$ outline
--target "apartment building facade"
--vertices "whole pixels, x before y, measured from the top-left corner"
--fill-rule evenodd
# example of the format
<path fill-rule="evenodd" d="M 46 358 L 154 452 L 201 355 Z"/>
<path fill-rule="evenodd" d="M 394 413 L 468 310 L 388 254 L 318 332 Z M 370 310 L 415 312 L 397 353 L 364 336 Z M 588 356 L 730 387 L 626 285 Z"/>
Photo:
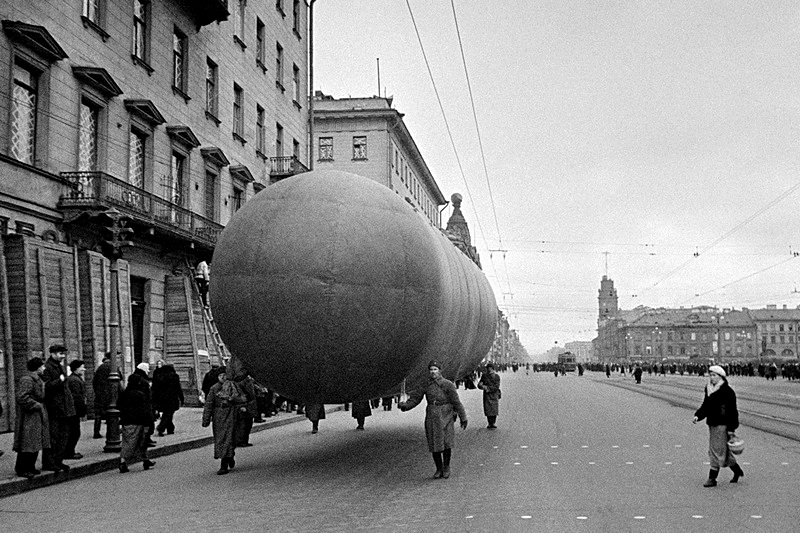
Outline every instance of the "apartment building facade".
<path fill-rule="evenodd" d="M 210 260 L 218 234 L 242 204 L 273 182 L 305 170 L 308 151 L 308 6 L 299 0 L 79 0 L 26 2 L 0 1 L 0 74 L 6 89 L 0 92 L 0 116 L 7 118 L 0 132 L 0 232 L 3 236 L 2 303 L 0 402 L 13 405 L 13 385 L 30 356 L 46 354 L 49 344 L 65 343 L 71 351 L 70 357 L 86 361 L 89 379 L 103 352 L 120 350 L 122 371 L 129 374 L 138 362 L 164 360 L 175 363 L 186 392 L 195 394 L 209 359 L 202 355 L 214 352 L 191 277 L 191 267 L 201 260 Z M 109 345 L 109 261 L 100 252 L 107 220 L 102 214 L 112 207 L 126 217 L 135 245 L 126 249 L 120 264 L 120 309 L 122 341 L 116 348 Z M 8 408 L 0 429 L 8 428 Z"/>

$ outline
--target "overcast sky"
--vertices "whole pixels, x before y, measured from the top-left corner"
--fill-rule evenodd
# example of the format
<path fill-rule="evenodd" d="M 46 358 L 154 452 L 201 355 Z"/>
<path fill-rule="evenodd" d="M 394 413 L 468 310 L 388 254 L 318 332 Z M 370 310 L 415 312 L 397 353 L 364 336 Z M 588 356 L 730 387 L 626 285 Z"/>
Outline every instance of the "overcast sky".
<path fill-rule="evenodd" d="M 800 3 L 793 1 L 727 1 L 453 0 L 479 126 L 474 121 L 451 0 L 330 0 L 315 2 L 315 88 L 337 97 L 371 96 L 378 93 L 376 58 L 380 58 L 381 93 L 391 96 L 446 198 L 456 191 L 464 196 L 463 208 L 497 300 L 532 355 L 573 340 L 591 340 L 596 335 L 597 291 L 605 269 L 619 291 L 620 307 L 712 305 L 737 308 L 800 304 L 800 260 L 789 251 L 800 251 Z M 454 152 L 410 15 L 414 16 L 456 148 Z M 486 163 L 485 173 L 478 141 L 479 130 Z"/>

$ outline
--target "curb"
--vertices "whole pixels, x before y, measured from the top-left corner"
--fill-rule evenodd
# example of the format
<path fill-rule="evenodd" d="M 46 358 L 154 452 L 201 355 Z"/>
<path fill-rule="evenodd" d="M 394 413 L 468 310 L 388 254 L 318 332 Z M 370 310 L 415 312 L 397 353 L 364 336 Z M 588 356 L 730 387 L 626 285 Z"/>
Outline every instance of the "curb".
<path fill-rule="evenodd" d="M 107 458 L 81 465 L 72 466 L 68 472 L 44 472 L 30 480 L 23 478 L 15 478 L 9 481 L 0 483 L 0 499 L 32 490 L 85 477 L 112 470 L 117 470 L 119 463 L 119 455 L 110 453 Z M 206 435 L 171 444 L 161 445 L 148 450 L 148 457 L 153 459 L 170 455 L 184 451 L 200 448 L 213 444 L 213 435 Z M 251 434 L 305 420 L 305 415 L 295 415 L 290 417 L 267 421 L 253 426 Z M 343 405 L 326 409 L 326 414 L 344 410 Z"/>

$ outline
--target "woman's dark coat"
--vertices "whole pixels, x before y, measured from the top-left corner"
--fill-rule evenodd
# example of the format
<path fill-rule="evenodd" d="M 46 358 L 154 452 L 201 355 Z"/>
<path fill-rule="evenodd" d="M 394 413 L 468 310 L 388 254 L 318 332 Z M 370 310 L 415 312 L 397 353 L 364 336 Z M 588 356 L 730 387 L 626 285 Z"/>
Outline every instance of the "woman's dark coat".
<path fill-rule="evenodd" d="M 111 401 L 111 384 L 109 380 L 111 367 L 109 360 L 97 367 L 92 377 L 92 386 L 94 394 L 94 407 L 95 417 L 104 416 Z"/>
<path fill-rule="evenodd" d="M 85 383 L 82 377 L 74 373 L 66 378 L 67 387 L 71 394 L 73 401 L 75 412 L 75 416 L 82 417 L 87 416 L 86 389 Z"/>
<path fill-rule="evenodd" d="M 184 402 L 184 396 L 179 376 L 171 365 L 165 365 L 156 371 L 153 378 L 152 393 L 154 405 L 156 410 L 162 412 L 176 412 Z"/>
<path fill-rule="evenodd" d="M 442 377 L 436 379 L 430 378 L 426 388 L 417 390 L 410 395 L 408 401 L 401 405 L 401 410 L 405 411 L 411 409 L 420 403 L 424 395 L 427 400 L 425 423 L 425 430 L 429 451 L 433 453 L 440 452 L 453 447 L 454 439 L 454 422 L 457 415 L 463 423 L 467 421 L 466 412 L 458 396 L 455 385 L 450 381 Z"/>
<path fill-rule="evenodd" d="M 352 417 L 357 419 L 359 418 L 371 416 L 371 409 L 369 400 L 362 401 L 353 402 L 351 411 Z"/>
<path fill-rule="evenodd" d="M 501 396 L 500 387 L 500 378 L 499 374 L 486 372 L 482 376 L 477 387 L 483 390 L 483 406 L 485 417 L 498 416 L 499 412 L 499 400 Z"/>
<path fill-rule="evenodd" d="M 718 426 L 722 425 L 727 426 L 727 431 L 735 431 L 739 425 L 739 421 L 736 397 L 735 393 L 725 380 L 718 390 L 709 396 L 707 387 L 704 392 L 704 399 L 702 404 L 695 414 L 699 421 L 705 419 L 708 426 Z"/>
<path fill-rule="evenodd" d="M 305 409 L 305 415 L 309 420 L 313 422 L 321 420 L 326 418 L 325 409 L 324 404 L 306 404 Z"/>
<path fill-rule="evenodd" d="M 43 380 L 35 371 L 21 377 L 17 385 L 16 398 L 16 421 L 13 445 L 13 450 L 17 452 L 37 452 L 41 450 L 50 448 L 49 428 L 47 411 L 44 405 L 45 392 Z"/>
<path fill-rule="evenodd" d="M 120 412 L 120 425 L 140 425 L 152 429 L 154 428 L 154 421 L 152 403 L 149 382 L 136 372 L 129 376 L 127 386 L 120 396 L 118 408 Z"/>

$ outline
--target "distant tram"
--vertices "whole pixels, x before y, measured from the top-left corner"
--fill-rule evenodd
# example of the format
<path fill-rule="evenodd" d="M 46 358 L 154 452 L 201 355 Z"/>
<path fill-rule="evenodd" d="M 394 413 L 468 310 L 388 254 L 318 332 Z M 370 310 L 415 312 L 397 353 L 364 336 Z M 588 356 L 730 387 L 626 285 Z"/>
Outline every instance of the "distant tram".
<path fill-rule="evenodd" d="M 576 367 L 576 357 L 570 352 L 564 352 L 558 356 L 558 363 L 566 372 L 575 371 Z"/>

